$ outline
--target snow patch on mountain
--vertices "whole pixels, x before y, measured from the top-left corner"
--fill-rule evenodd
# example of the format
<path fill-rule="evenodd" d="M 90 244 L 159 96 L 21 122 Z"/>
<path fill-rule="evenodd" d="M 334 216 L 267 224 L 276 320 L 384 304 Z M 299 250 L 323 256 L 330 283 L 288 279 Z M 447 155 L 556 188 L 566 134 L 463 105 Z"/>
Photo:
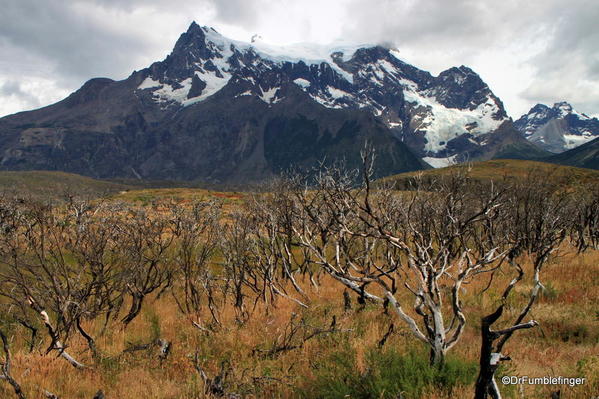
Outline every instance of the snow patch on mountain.
<path fill-rule="evenodd" d="M 277 87 L 274 87 L 272 88 L 271 88 L 266 91 L 262 91 L 262 95 L 260 97 L 261 100 L 268 104 L 272 104 L 276 103 L 282 99 L 276 97 L 279 89 L 281 88 Z"/>
<path fill-rule="evenodd" d="M 488 133 L 498 128 L 504 120 L 496 120 L 494 116 L 499 110 L 497 104 L 490 98 L 473 110 L 465 110 L 454 108 L 449 108 L 437 102 L 435 98 L 426 96 L 413 90 L 404 90 L 404 97 L 406 101 L 413 104 L 417 112 L 411 119 L 416 131 L 423 132 L 426 139 L 425 150 L 429 153 L 437 153 L 445 149 L 449 141 L 463 134 L 469 133 L 473 135 L 480 135 Z M 415 87 L 406 83 L 406 87 Z"/>
<path fill-rule="evenodd" d="M 251 42 L 246 42 L 228 39 L 221 35 L 213 29 L 208 27 L 202 27 L 209 41 L 232 44 L 241 51 L 246 51 L 251 49 L 271 60 L 281 62 L 289 62 L 296 63 L 302 61 L 307 64 L 319 64 L 323 62 L 329 63 L 332 59 L 332 55 L 336 54 L 341 61 L 345 62 L 352 58 L 356 51 L 362 48 L 373 47 L 373 44 L 349 44 L 343 41 L 339 41 L 326 45 L 311 43 L 295 43 L 284 45 L 276 45 L 265 42 L 259 35 L 255 35 Z"/>
<path fill-rule="evenodd" d="M 410 80 L 403 78 L 402 78 L 397 81 L 404 87 L 404 88 L 414 92 L 418 90 L 418 84 Z"/>
<path fill-rule="evenodd" d="M 237 98 L 245 96 L 251 96 L 254 94 L 249 90 L 246 91 L 236 95 L 235 96 L 234 98 Z"/>
<path fill-rule="evenodd" d="M 339 99 L 346 97 L 344 98 L 349 98 L 353 97 L 351 94 L 345 91 L 329 86 L 328 85 L 327 90 L 332 98 L 336 100 Z"/>
<path fill-rule="evenodd" d="M 241 52 L 247 52 L 251 51 L 263 58 L 278 64 L 303 62 L 307 65 L 319 65 L 326 62 L 336 72 L 351 83 L 353 83 L 353 76 L 349 73 L 338 66 L 333 60 L 333 54 L 338 54 L 341 61 L 346 61 L 350 59 L 358 49 L 362 48 L 373 47 L 369 44 L 353 45 L 349 45 L 341 43 L 336 43 L 329 45 L 323 45 L 308 43 L 298 43 L 282 46 L 269 44 L 259 40 L 250 43 L 226 38 L 211 28 L 207 27 L 202 27 L 208 42 L 215 43 L 219 49 L 223 49 L 227 52 L 232 52 L 232 48 L 236 49 Z M 225 61 L 231 54 L 223 54 Z"/>
<path fill-rule="evenodd" d="M 147 77 L 138 87 L 137 89 L 141 90 L 151 88 L 158 88 L 162 86 L 160 82 L 155 80 L 150 77 Z"/>
<path fill-rule="evenodd" d="M 301 78 L 298 78 L 293 81 L 296 85 L 297 85 L 303 88 L 307 88 L 311 86 L 311 82 L 305 79 Z"/>
<path fill-rule="evenodd" d="M 317 102 L 325 107 L 329 108 L 338 109 L 344 108 L 343 106 L 337 103 L 336 103 L 335 99 L 332 99 L 329 94 L 329 96 L 319 95 L 311 95 L 312 99 L 313 99 Z"/>
<path fill-rule="evenodd" d="M 565 134 L 563 137 L 565 142 L 564 146 L 567 150 L 575 148 L 592 140 L 598 136 L 593 136 L 590 132 L 586 131 L 581 135 Z"/>
<path fill-rule="evenodd" d="M 184 106 L 188 106 L 206 99 L 222 89 L 227 84 L 231 77 L 231 73 L 223 72 L 218 76 L 217 72 L 205 71 L 196 71 L 195 75 L 199 77 L 206 85 L 199 96 L 191 98 L 187 98 L 192 85 L 192 78 L 188 78 L 178 83 L 182 87 L 174 88 L 172 85 L 160 82 L 148 77 L 138 86 L 137 90 L 152 89 L 153 99 L 159 103 L 168 103 L 175 102 Z"/>
<path fill-rule="evenodd" d="M 188 106 L 198 102 L 206 99 L 221 90 L 228 83 L 232 76 L 229 72 L 225 72 L 224 67 L 220 76 L 214 72 L 204 72 L 196 71 L 195 73 L 202 81 L 206 83 L 206 87 L 202 90 L 201 95 L 182 101 L 183 106 Z"/>
<path fill-rule="evenodd" d="M 457 163 L 456 159 L 458 155 L 453 155 L 453 156 L 441 158 L 431 157 L 426 157 L 422 158 L 423 160 L 434 168 L 442 168 L 447 167 L 453 165 Z"/>
<path fill-rule="evenodd" d="M 340 54 L 341 61 L 348 61 L 358 49 L 373 46 L 368 44 L 360 45 L 322 45 L 307 43 L 299 43 L 282 46 L 273 45 L 262 42 L 258 42 L 251 44 L 241 42 L 237 42 L 236 47 L 247 49 L 248 45 L 265 58 L 278 62 L 287 62 L 296 63 L 302 61 L 308 65 L 326 63 L 332 62 L 332 54 Z"/>
<path fill-rule="evenodd" d="M 181 87 L 175 88 L 168 84 L 164 84 L 154 81 L 150 78 L 148 78 L 137 88 L 156 88 L 153 91 L 154 100 L 160 103 L 166 103 L 173 102 L 184 103 L 191 87 L 191 78 L 186 79 L 179 83 Z M 156 86 L 157 82 L 160 86 Z"/>

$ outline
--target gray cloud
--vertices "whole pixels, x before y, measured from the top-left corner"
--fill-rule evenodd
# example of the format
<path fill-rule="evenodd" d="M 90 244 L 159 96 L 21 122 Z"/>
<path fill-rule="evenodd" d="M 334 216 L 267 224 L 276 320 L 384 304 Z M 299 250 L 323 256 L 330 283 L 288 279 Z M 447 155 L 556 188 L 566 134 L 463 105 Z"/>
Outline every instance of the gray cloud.
<path fill-rule="evenodd" d="M 3 11 L 0 15 L 0 36 L 8 49 L 24 50 L 40 59 L 41 63 L 51 64 L 59 79 L 67 81 L 77 81 L 99 75 L 122 72 L 131 66 L 131 56 L 147 50 L 147 43 L 135 36 L 135 32 L 113 30 L 108 26 L 85 15 L 81 6 L 76 2 L 21 0 L 8 0 L 3 6 Z"/>
<path fill-rule="evenodd" d="M 41 104 L 38 98 L 34 95 L 22 89 L 20 82 L 16 81 L 7 81 L 0 85 L 0 96 L 5 97 L 13 97 L 17 101 L 24 103 L 32 107 L 39 107 Z"/>
<path fill-rule="evenodd" d="M 599 31 L 596 27 L 599 16 L 599 3 L 593 0 L 571 0 L 566 4 L 558 0 L 501 1 L 445 0 L 382 0 L 375 4 L 367 0 L 350 0 L 350 15 L 361 16 L 345 22 L 344 35 L 350 37 L 360 36 L 374 42 L 391 41 L 418 65 L 437 73 L 453 65 L 465 64 L 474 68 L 506 102 L 513 116 L 517 117 L 536 102 L 552 103 L 565 98 L 586 113 L 599 113 Z"/>
<path fill-rule="evenodd" d="M 556 7 L 551 11 L 554 16 L 551 35 L 545 49 L 529 61 L 535 70 L 535 80 L 520 94 L 525 98 L 549 102 L 564 99 L 569 100 L 577 107 L 589 113 L 599 114 L 599 31 L 596 26 L 599 19 L 599 8 L 596 2 L 582 0 L 571 2 L 566 6 Z"/>
<path fill-rule="evenodd" d="M 245 0 L 231 0 L 223 1 L 213 0 L 211 3 L 215 10 L 217 19 L 230 24 L 241 24 L 248 28 L 255 28 L 262 14 L 261 11 L 272 5 L 273 1 L 271 0 L 259 0 L 252 2 Z"/>
<path fill-rule="evenodd" d="M 472 53 L 472 49 L 480 49 L 510 39 L 511 31 L 526 28 L 517 20 L 511 20 L 508 26 L 500 21 L 508 19 L 510 10 L 510 0 L 502 3 L 466 0 L 433 0 L 409 1 L 384 0 L 376 4 L 366 0 L 353 0 L 349 5 L 352 14 L 361 16 L 348 22 L 344 30 L 345 35 L 367 35 L 372 40 L 395 40 L 398 47 L 419 47 L 426 51 L 442 48 L 454 52 Z"/>

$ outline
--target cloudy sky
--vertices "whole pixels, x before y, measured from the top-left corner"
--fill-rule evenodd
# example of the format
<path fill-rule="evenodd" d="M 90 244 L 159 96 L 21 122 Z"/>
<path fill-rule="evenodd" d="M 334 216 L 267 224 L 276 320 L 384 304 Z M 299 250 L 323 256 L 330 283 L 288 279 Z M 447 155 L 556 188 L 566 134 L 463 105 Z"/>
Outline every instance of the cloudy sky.
<path fill-rule="evenodd" d="M 599 2 L 595 0 L 409 0 L 0 0 L 0 116 L 49 104 L 63 98 L 90 78 L 101 76 L 120 79 L 166 56 L 179 36 L 193 20 L 212 27 L 230 38 L 248 41 L 253 34 L 259 33 L 264 41 L 279 44 L 310 42 L 325 44 L 339 40 L 359 43 L 392 44 L 399 49 L 405 61 L 436 74 L 452 66 L 466 65 L 478 72 L 505 104 L 510 116 L 517 118 L 538 102 L 549 104 L 563 100 L 571 102 L 579 111 L 599 117 Z"/>

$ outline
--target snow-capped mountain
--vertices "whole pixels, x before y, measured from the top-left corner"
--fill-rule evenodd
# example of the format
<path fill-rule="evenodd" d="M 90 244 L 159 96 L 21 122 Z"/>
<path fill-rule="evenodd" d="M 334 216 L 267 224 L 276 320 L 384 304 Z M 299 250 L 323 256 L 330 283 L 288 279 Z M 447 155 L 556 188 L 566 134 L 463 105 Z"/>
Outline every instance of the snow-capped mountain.
<path fill-rule="evenodd" d="M 469 159 L 487 159 L 493 156 L 519 156 L 537 149 L 514 130 L 501 102 L 475 72 L 464 66 L 449 69 L 436 76 L 403 62 L 398 50 L 376 45 L 351 45 L 319 46 L 303 44 L 282 47 L 269 45 L 256 38 L 248 43 L 227 39 L 213 29 L 192 23 L 166 58 L 132 74 L 126 80 L 93 79 L 63 101 L 41 109 L 17 114 L 0 119 L 0 169 L 57 169 L 99 177 L 196 180 L 208 182 L 244 182 L 263 179 L 290 168 L 310 169 L 323 160 L 345 159 L 351 168 L 359 162 L 359 151 L 367 140 L 377 148 L 378 175 L 425 168 L 428 164 L 437 167 Z"/>
<path fill-rule="evenodd" d="M 227 39 L 213 29 L 192 24 L 187 32 L 179 39 L 172 54 L 163 62 L 154 64 L 138 89 L 151 93 L 154 100 L 168 106 L 188 106 L 204 100 L 231 83 L 235 90 L 234 96 L 254 96 L 269 104 L 275 104 L 283 98 L 286 85 L 292 84 L 299 88 L 324 107 L 336 109 L 366 109 L 383 121 L 401 139 L 433 165 L 461 156 L 464 145 L 456 145 L 455 138 L 467 136 L 471 144 L 478 146 L 482 143 L 480 137 L 493 131 L 508 119 L 502 104 L 477 74 L 467 67 L 452 68 L 435 77 L 402 61 L 398 50 L 371 45 L 353 46 L 320 46 L 303 44 L 281 47 L 268 45 L 258 41 L 247 43 Z"/>
<path fill-rule="evenodd" d="M 571 105 L 566 102 L 560 102 L 554 104 L 552 108 L 542 104 L 535 105 L 530 111 L 515 122 L 514 125 L 528 140 L 549 151 L 555 153 L 560 153 L 574 148 L 593 140 L 599 136 L 599 120 L 578 112 L 573 109 Z"/>

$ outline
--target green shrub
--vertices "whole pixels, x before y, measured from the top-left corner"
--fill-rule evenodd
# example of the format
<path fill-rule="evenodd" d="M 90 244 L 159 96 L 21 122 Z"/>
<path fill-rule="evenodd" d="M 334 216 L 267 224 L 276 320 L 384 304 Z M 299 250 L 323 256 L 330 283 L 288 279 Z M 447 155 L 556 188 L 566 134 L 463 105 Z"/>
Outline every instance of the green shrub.
<path fill-rule="evenodd" d="M 156 314 L 154 310 L 149 307 L 146 312 L 146 317 L 149 323 L 150 341 L 153 342 L 162 337 L 160 322 L 160 317 Z"/>
<path fill-rule="evenodd" d="M 558 298 L 559 293 L 557 289 L 550 283 L 552 282 L 548 282 L 544 285 L 544 289 L 541 292 L 541 296 L 549 301 L 553 301 Z"/>
<path fill-rule="evenodd" d="M 336 398 L 395 398 L 401 393 L 404 398 L 421 398 L 428 390 L 435 388 L 447 392 L 449 397 L 456 386 L 472 384 L 476 378 L 478 366 L 475 362 L 468 362 L 455 358 L 448 358 L 445 365 L 440 368 L 429 365 L 428 355 L 423 351 L 412 351 L 406 354 L 401 354 L 393 349 L 383 351 L 376 349 L 370 349 L 366 357 L 366 369 L 365 373 L 359 373 L 356 368 L 355 355 L 352 351 L 347 350 L 334 353 L 316 365 L 315 378 L 305 382 L 300 393 L 302 397 Z"/>

